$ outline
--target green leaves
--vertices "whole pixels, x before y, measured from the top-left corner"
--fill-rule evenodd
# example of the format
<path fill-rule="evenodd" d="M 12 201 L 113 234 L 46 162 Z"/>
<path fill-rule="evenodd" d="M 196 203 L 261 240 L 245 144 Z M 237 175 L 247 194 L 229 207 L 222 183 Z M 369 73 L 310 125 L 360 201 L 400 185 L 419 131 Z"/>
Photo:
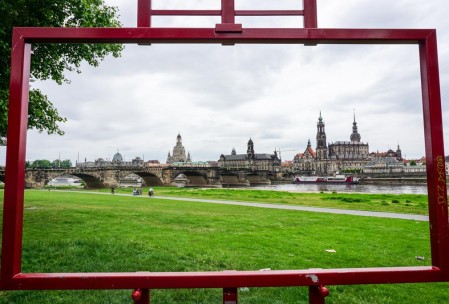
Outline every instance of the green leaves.
<path fill-rule="evenodd" d="M 57 134 L 62 135 L 65 133 L 59 128 L 58 123 L 65 122 L 66 118 L 60 117 L 57 110 L 53 106 L 53 105 L 48 99 L 46 95 L 43 95 L 41 91 L 36 89 L 30 91 L 29 99 L 28 120 L 28 127 L 39 130 L 41 132 L 46 130 L 48 134 Z"/>
<path fill-rule="evenodd" d="M 120 27 L 117 8 L 104 5 L 103 0 L 1 0 L 0 5 L 0 54 L 0 145 L 4 145 L 6 136 L 9 87 L 12 31 L 13 27 L 22 27 L 26 26 L 37 27 Z M 101 61 L 110 54 L 115 57 L 119 57 L 124 46 L 115 44 L 34 44 L 32 48 L 33 52 L 31 64 L 31 77 L 42 80 L 52 79 L 60 84 L 69 82 L 64 73 L 68 71 L 75 71 L 80 73 L 79 67 L 83 61 L 93 66 L 98 66 Z M 61 117 L 57 110 L 44 94 L 38 90 L 30 91 L 29 119 L 28 128 L 46 132 L 50 134 L 64 134 L 59 125 L 67 120 Z"/>

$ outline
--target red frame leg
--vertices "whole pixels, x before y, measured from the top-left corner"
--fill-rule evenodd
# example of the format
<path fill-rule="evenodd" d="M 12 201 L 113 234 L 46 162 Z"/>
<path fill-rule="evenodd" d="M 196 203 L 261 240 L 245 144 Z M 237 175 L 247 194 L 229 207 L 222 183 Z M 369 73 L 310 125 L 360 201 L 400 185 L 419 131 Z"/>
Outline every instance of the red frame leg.
<path fill-rule="evenodd" d="M 309 286 L 309 304 L 325 304 L 325 296 L 326 298 L 329 294 L 329 290 L 327 287 L 320 285 L 322 286 Z"/>
<path fill-rule="evenodd" d="M 150 304 L 150 294 L 149 289 L 135 289 L 132 294 L 132 298 L 135 304 Z"/>
<path fill-rule="evenodd" d="M 238 304 L 238 293 L 237 288 L 224 288 L 223 291 L 223 304 Z"/>

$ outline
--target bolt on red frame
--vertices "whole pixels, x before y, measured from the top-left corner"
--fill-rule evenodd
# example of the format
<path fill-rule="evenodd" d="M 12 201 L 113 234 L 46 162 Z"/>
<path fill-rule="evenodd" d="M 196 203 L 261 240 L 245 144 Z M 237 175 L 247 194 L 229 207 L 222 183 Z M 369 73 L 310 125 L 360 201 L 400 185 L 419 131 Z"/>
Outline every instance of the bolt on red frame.
<path fill-rule="evenodd" d="M 151 0 L 139 0 L 138 28 L 14 28 L 13 33 L 6 167 L 0 288 L 9 290 L 102 289 L 135 289 L 132 297 L 136 303 L 149 303 L 149 289 L 178 288 L 223 288 L 223 301 L 227 303 L 237 303 L 237 287 L 309 286 L 310 303 L 323 303 L 328 291 L 323 285 L 406 283 L 449 281 L 449 235 L 446 179 L 436 33 L 435 29 L 318 29 L 316 23 L 316 0 L 304 0 L 304 11 L 235 11 L 233 0 L 222 0 L 222 9 L 217 11 L 199 11 L 151 10 Z M 132 44 L 175 43 L 214 43 L 219 44 L 254 43 L 301 44 L 415 44 L 419 46 L 427 176 L 432 266 L 416 267 L 390 267 L 264 271 L 166 272 L 79 273 L 22 273 L 21 266 L 26 143 L 31 43 L 128 43 Z M 196 15 L 222 15 L 222 23 L 212 28 L 151 28 L 151 15 Z M 240 15 L 303 15 L 305 28 L 246 28 L 234 23 L 234 17 Z"/>

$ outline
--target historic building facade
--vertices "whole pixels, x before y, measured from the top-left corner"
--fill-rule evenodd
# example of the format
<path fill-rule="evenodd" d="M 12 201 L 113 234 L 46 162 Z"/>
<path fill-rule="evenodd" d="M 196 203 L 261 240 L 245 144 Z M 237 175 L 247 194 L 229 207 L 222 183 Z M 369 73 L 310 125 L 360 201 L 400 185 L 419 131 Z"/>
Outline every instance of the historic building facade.
<path fill-rule="evenodd" d="M 191 162 L 190 152 L 186 154 L 184 146 L 182 144 L 182 138 L 180 134 L 178 134 L 177 139 L 176 145 L 173 149 L 173 154 L 171 155 L 169 150 L 166 163 L 168 164 L 184 162 Z"/>
<path fill-rule="evenodd" d="M 85 160 L 84 162 L 76 162 L 76 167 L 88 168 L 99 167 L 113 167 L 120 166 L 124 167 L 126 166 L 130 166 L 134 167 L 139 166 L 141 167 L 144 166 L 144 161 L 140 157 L 136 157 L 134 158 L 130 161 L 125 161 L 122 155 L 117 151 L 113 156 L 112 161 L 108 159 L 99 158 L 94 161 L 89 161 Z"/>
<path fill-rule="evenodd" d="M 369 161 L 369 144 L 361 142 L 361 138 L 354 115 L 354 119 L 352 128 L 352 132 L 348 141 L 339 141 L 328 144 L 326 139 L 325 124 L 320 112 L 317 124 L 316 145 L 316 150 L 313 149 L 309 140 L 304 153 L 300 153 L 295 156 L 293 162 L 293 169 L 296 173 L 309 175 L 314 174 L 332 174 L 337 172 L 354 171 L 362 171 L 364 167 Z"/>
<path fill-rule="evenodd" d="M 237 154 L 234 147 L 230 155 L 226 155 L 222 154 L 217 162 L 219 167 L 231 170 L 248 169 L 256 171 L 258 170 L 269 171 L 275 172 L 280 170 L 281 162 L 280 158 L 278 156 L 276 151 L 272 154 L 263 153 L 261 154 L 255 153 L 254 144 L 251 138 L 250 138 L 247 145 L 247 150 L 246 154 Z"/>

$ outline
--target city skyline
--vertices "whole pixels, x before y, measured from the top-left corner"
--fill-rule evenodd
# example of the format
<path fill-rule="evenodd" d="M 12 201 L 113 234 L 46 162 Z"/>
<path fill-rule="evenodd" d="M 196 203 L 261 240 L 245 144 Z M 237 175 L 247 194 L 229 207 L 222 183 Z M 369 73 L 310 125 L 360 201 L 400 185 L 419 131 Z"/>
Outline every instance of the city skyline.
<path fill-rule="evenodd" d="M 115 152 L 111 153 L 112 157 L 104 156 L 97 156 L 92 159 L 88 159 L 86 158 L 82 159 L 78 156 L 74 163 L 72 160 L 73 166 L 75 163 L 92 162 L 102 159 L 106 161 L 111 161 L 118 154 L 120 154 L 125 162 L 138 158 L 142 159 L 145 162 L 154 161 L 158 161 L 162 164 L 166 163 L 166 161 L 159 159 L 145 158 L 144 154 L 140 155 L 128 156 L 124 155 L 120 152 L 120 148 L 117 148 Z M 179 132 L 177 136 L 176 144 L 168 151 L 168 155 L 174 155 L 175 151 L 178 147 L 178 142 L 181 137 L 181 141 L 180 141 L 182 149 L 186 148 L 182 144 L 182 134 Z M 187 162 L 206 162 L 210 161 L 214 162 L 218 161 L 219 155 L 216 160 L 214 159 L 206 159 L 208 160 L 201 159 L 193 160 L 189 161 L 190 157 L 190 153 L 188 149 L 185 150 L 188 155 Z M 399 145 L 395 148 L 392 147 L 385 150 L 370 150 L 369 153 L 382 153 L 391 150 L 396 151 L 399 147 Z M 220 154 L 232 154 L 230 153 L 245 154 L 247 149 L 238 152 L 233 145 L 232 151 L 228 153 L 229 152 L 224 152 Z M 276 148 L 272 151 L 254 151 L 260 153 L 268 153 L 275 152 L 279 154 L 283 151 L 277 148 Z M 348 142 L 348 140 L 338 140 L 334 142 L 328 142 L 328 144 L 338 143 L 344 141 Z M 294 156 L 303 152 L 303 150 L 299 149 L 293 149 L 296 151 Z M 57 159 L 47 159 L 51 161 L 58 160 L 64 160 L 59 154 Z M 304 151 L 309 143 L 312 142 L 309 137 L 308 142 L 304 147 Z M 294 159 L 281 159 L 284 161 L 291 161 Z M 417 160 L 421 157 L 409 159 L 412 160 Z M 367 142 L 359 141 L 364 144 L 370 144 Z M 312 146 L 315 151 L 316 148 L 316 144 Z M 38 160 L 46 159 L 46 158 L 35 159 Z M 407 159 L 406 155 L 404 155 L 404 159 Z M 356 121 L 354 115 L 354 123 Z M 252 140 L 251 136 L 248 140 Z M 320 119 L 321 117 L 321 113 L 320 111 Z M 32 159 L 27 161 L 33 161 Z M 290 150 L 287 152 L 291 152 Z"/>
<path fill-rule="evenodd" d="M 110 156 L 119 148 L 125 159 L 131 159 L 137 156 L 164 161 L 178 132 L 182 134 L 185 146 L 194 160 L 215 160 L 223 153 L 228 154 L 233 147 L 240 153 L 246 152 L 246 144 L 250 136 L 254 141 L 256 151 L 269 153 L 281 148 L 283 160 L 291 160 L 296 153 L 303 153 L 309 138 L 315 147 L 316 121 L 321 110 L 326 124 L 327 142 L 349 140 L 354 108 L 363 143 L 368 141 L 371 151 L 394 149 L 399 144 L 406 158 L 419 158 L 424 155 L 424 145 L 418 52 L 417 46 L 321 45 L 315 47 L 298 45 L 155 45 L 149 46 L 127 45 L 121 59 L 108 58 L 97 68 L 82 65 L 80 74 L 67 74 L 72 83 L 59 86 L 50 81 L 36 81 L 30 85 L 42 90 L 69 121 L 61 127 L 67 134 L 62 137 L 29 131 L 26 159 L 61 159 L 82 160 Z M 445 4 L 442 0 L 393 2 L 383 0 L 376 2 L 361 0 L 338 3 L 328 0 L 318 0 L 318 27 L 365 28 L 437 28 L 444 129 L 445 138 L 448 131 L 448 109 L 445 102 L 449 92 L 449 22 L 440 8 Z M 110 0 L 106 4 L 118 6 L 124 26 L 134 27 L 136 22 L 135 1 Z M 0 147 L 0 166 L 5 162 L 5 147 Z M 245 19 L 241 22 L 249 27 L 253 21 Z M 288 26 L 298 26 L 288 18 Z M 170 6 L 173 1 L 164 1 L 164 5 Z"/>

